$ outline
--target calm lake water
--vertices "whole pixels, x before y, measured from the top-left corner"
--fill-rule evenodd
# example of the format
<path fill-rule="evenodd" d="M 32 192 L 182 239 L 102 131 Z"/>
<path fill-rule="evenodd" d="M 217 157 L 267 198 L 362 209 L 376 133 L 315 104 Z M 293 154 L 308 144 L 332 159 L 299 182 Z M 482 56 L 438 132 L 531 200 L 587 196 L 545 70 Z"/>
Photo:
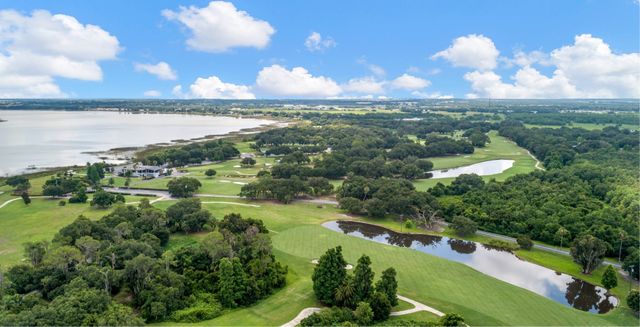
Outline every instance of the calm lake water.
<path fill-rule="evenodd" d="M 324 227 L 356 237 L 372 240 L 376 242 L 409 248 L 440 257 L 465 264 L 485 274 L 531 291 L 568 306 L 581 310 L 596 313 L 606 313 L 617 305 L 617 298 L 608 294 L 605 289 L 584 281 L 520 259 L 510 252 L 489 247 L 479 243 L 431 235 L 398 233 L 379 226 L 350 221 L 331 221 L 323 224 Z"/>
<path fill-rule="evenodd" d="M 433 175 L 432 179 L 445 178 L 452 178 L 464 174 L 475 174 L 482 176 L 498 174 L 512 167 L 514 163 L 514 160 L 507 160 L 502 159 L 498 160 L 492 160 L 469 165 L 455 168 L 430 171 Z"/>
<path fill-rule="evenodd" d="M 248 128 L 253 128 L 272 123 L 272 121 L 256 119 L 244 119 L 229 117 L 170 114 L 139 114 L 97 111 L 70 111 L 0 110 L 0 119 L 5 121 L 0 123 L 0 176 L 24 172 L 28 166 L 33 165 L 39 168 L 81 164 L 100 160 L 96 154 L 87 153 L 110 150 L 114 148 L 139 147 L 151 144 L 170 142 L 174 140 L 187 140 L 212 135 L 220 135 Z"/>

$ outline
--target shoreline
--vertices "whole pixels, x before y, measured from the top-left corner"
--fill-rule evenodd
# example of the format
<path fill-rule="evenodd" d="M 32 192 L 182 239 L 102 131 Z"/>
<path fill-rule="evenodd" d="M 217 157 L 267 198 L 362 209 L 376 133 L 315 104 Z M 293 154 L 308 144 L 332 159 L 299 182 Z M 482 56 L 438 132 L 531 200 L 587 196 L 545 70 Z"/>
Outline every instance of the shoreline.
<path fill-rule="evenodd" d="M 188 139 L 184 139 L 172 140 L 168 142 L 159 142 L 136 147 L 130 147 L 113 148 L 102 151 L 91 151 L 79 152 L 82 154 L 87 154 L 95 157 L 95 162 L 118 161 L 125 161 L 117 164 L 125 164 L 140 159 L 139 154 L 160 149 L 186 145 L 195 143 L 254 134 L 264 131 L 273 129 L 286 127 L 296 122 L 295 121 L 264 115 L 250 117 L 246 116 L 218 115 L 214 114 L 158 112 L 158 114 L 175 114 L 204 116 L 225 117 L 241 119 L 256 119 L 269 120 L 271 123 L 262 124 L 258 126 L 245 128 L 230 132 L 221 134 L 208 134 L 204 136 Z M 36 169 L 26 169 L 19 173 L 0 176 L 0 182 L 11 176 L 33 176 L 38 177 L 42 175 L 47 175 L 52 172 L 57 172 L 80 168 L 85 164 L 76 164 L 74 165 L 51 166 L 45 167 L 36 167 Z M 85 111 L 93 111 L 114 112 L 110 110 L 82 110 Z M 74 111 L 72 110 L 53 110 L 56 111 Z"/>

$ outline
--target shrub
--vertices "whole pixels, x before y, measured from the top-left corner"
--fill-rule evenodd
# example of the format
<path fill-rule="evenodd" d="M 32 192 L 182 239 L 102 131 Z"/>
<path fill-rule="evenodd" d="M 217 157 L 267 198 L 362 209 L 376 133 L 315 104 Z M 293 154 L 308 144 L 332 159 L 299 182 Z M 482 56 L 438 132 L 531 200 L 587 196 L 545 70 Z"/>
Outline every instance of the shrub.
<path fill-rule="evenodd" d="M 492 248 L 508 251 L 514 251 L 518 249 L 519 248 L 515 244 L 504 241 L 498 240 L 492 240 L 485 244 Z"/>
<path fill-rule="evenodd" d="M 465 326 L 463 317 L 461 315 L 453 313 L 448 313 L 440 319 L 440 325 L 449 327 L 450 326 Z"/>
<path fill-rule="evenodd" d="M 370 306 L 367 302 L 360 302 L 354 312 L 355 320 L 355 322 L 362 326 L 366 326 L 370 325 L 373 319 L 373 312 Z"/>
<path fill-rule="evenodd" d="M 363 209 L 363 204 L 361 200 L 351 197 L 343 197 L 345 198 L 341 198 L 339 202 L 340 208 L 352 214 L 358 214 L 362 213 Z"/>
<path fill-rule="evenodd" d="M 608 265 L 602 277 L 601 281 L 604 287 L 609 290 L 614 288 L 618 285 L 617 274 L 614 268 L 610 265 Z"/>
<path fill-rule="evenodd" d="M 628 295 L 626 299 L 626 301 L 628 305 L 634 312 L 639 313 L 640 311 L 640 293 L 636 290 L 631 290 Z"/>
<path fill-rule="evenodd" d="M 392 307 L 387 297 L 388 296 L 381 292 L 375 292 L 370 302 L 371 309 L 373 310 L 374 318 L 375 321 L 381 321 L 386 320 L 389 316 L 391 312 Z"/>
<path fill-rule="evenodd" d="M 381 218 L 385 216 L 386 212 L 386 207 L 385 202 L 381 200 L 376 198 L 374 198 L 364 202 L 364 208 L 367 212 L 368 216 L 374 218 Z"/>
<path fill-rule="evenodd" d="M 466 217 L 462 216 L 455 216 L 452 221 L 451 226 L 458 235 L 463 236 L 467 236 L 475 234 L 477 230 L 477 223 L 470 219 Z"/>
<path fill-rule="evenodd" d="M 201 321 L 208 320 L 215 318 L 221 315 L 222 311 L 222 308 L 219 303 L 213 303 L 198 301 L 194 305 L 187 308 L 175 311 L 171 316 L 171 320 L 177 322 L 193 323 Z"/>
<path fill-rule="evenodd" d="M 530 250 L 533 246 L 533 242 L 529 236 L 525 235 L 521 235 L 516 240 L 520 248 L 524 250 Z"/>
<path fill-rule="evenodd" d="M 66 201 L 64 200 L 60 200 L 58 203 L 59 206 L 64 206 L 66 205 Z"/>

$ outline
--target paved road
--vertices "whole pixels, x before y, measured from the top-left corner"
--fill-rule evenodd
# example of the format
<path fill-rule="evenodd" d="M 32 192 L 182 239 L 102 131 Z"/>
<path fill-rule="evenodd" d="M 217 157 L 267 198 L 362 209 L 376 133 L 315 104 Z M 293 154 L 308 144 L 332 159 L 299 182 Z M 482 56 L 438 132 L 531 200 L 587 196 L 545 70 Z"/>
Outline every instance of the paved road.
<path fill-rule="evenodd" d="M 283 327 L 294 327 L 299 325 L 301 321 L 314 313 L 321 311 L 321 308 L 315 307 L 310 307 L 302 310 L 295 318 L 288 322 L 280 326 Z"/>
<path fill-rule="evenodd" d="M 172 198 L 168 191 L 164 190 L 157 190 L 139 189 L 131 188 L 109 187 L 103 187 L 104 190 L 108 192 L 125 194 L 128 195 L 146 195 L 160 198 L 153 201 L 168 200 Z M 339 203 L 337 201 L 330 199 L 300 199 L 295 201 L 310 203 L 332 205 L 336 205 Z M 235 195 L 209 194 L 195 194 L 196 197 L 207 198 L 218 198 L 239 199 L 243 199 L 243 197 Z"/>
<path fill-rule="evenodd" d="M 395 312 L 391 312 L 390 316 L 400 316 L 410 314 L 421 311 L 427 311 L 432 313 L 440 317 L 446 315 L 438 310 L 426 305 L 416 301 L 400 295 L 397 295 L 398 299 L 409 303 L 415 306 L 410 309 Z M 294 319 L 280 326 L 282 327 L 294 327 L 298 325 L 301 321 L 314 313 L 319 312 L 322 308 L 314 307 L 304 308 Z"/>
<path fill-rule="evenodd" d="M 533 248 L 540 249 L 546 251 L 560 254 L 570 256 L 570 252 L 566 250 L 544 245 L 538 244 L 534 244 Z M 475 234 L 487 236 L 493 238 L 504 240 L 510 242 L 516 242 L 515 238 L 499 234 L 483 231 L 478 230 Z M 606 260 L 605 259 L 604 263 L 611 265 L 617 268 L 621 268 L 621 265 L 618 263 Z"/>
<path fill-rule="evenodd" d="M 446 315 L 438 310 L 426 305 L 411 299 L 405 297 L 397 294 L 398 299 L 409 303 L 415 306 L 414 308 L 395 312 L 391 312 L 390 316 L 398 316 L 405 315 L 421 311 L 427 311 L 432 313 L 440 317 Z"/>

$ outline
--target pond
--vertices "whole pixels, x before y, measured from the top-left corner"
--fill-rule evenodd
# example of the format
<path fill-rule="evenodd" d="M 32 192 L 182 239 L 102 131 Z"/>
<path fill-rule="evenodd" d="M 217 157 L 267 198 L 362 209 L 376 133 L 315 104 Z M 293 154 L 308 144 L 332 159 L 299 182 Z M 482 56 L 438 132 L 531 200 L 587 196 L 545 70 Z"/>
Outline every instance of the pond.
<path fill-rule="evenodd" d="M 483 273 L 506 282 L 526 289 L 565 305 L 581 310 L 596 313 L 605 313 L 614 308 L 617 304 L 618 299 L 611 295 L 603 288 L 584 281 L 520 259 L 510 252 L 493 248 L 479 243 L 444 237 L 420 234 L 410 234 L 398 233 L 379 226 L 351 221 L 332 221 L 322 224 L 326 228 L 349 235 L 391 245 L 409 248 L 440 257 L 465 264 Z"/>
<path fill-rule="evenodd" d="M 433 175 L 432 179 L 447 178 L 453 178 L 463 174 L 476 174 L 480 176 L 492 175 L 501 173 L 513 166 L 515 160 L 509 160 L 502 159 L 498 160 L 491 160 L 465 166 L 447 169 L 436 170 L 430 171 Z"/>
<path fill-rule="evenodd" d="M 51 111 L 29 110 L 0 110 L 0 119 L 5 120 L 0 123 L 0 176 L 23 173 L 29 165 L 38 168 L 74 165 L 102 160 L 98 157 L 109 157 L 105 154 L 99 152 L 117 148 L 140 147 L 151 144 L 166 143 L 176 140 L 187 140 L 212 135 L 220 135 L 273 123 L 273 121 L 258 119 L 243 119 L 230 117 L 177 114 L 139 114 L 102 111 Z M 116 159 L 132 155 L 130 150 L 112 154 L 111 162 L 122 161 Z"/>

